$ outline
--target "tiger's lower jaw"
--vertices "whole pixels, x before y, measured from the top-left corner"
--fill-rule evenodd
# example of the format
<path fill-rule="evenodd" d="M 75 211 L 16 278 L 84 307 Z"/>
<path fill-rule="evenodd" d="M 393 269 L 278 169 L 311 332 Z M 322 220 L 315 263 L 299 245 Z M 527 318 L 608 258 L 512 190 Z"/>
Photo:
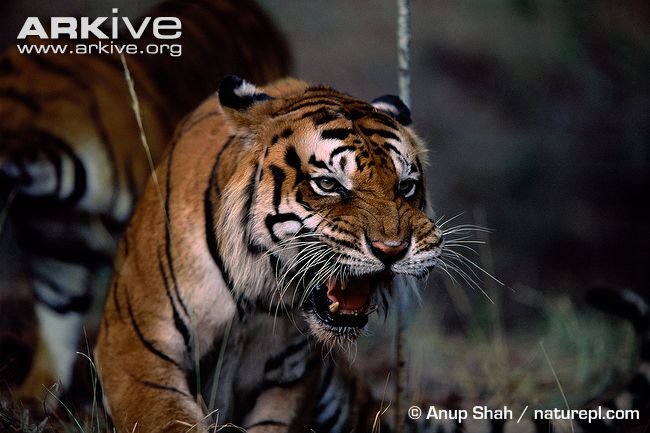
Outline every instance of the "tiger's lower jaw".
<path fill-rule="evenodd" d="M 313 334 L 320 341 L 330 346 L 341 342 L 356 340 L 362 333 L 368 322 L 368 316 L 379 309 L 373 302 L 382 287 L 388 287 L 393 278 L 392 274 L 375 274 L 341 280 L 332 277 L 324 284 L 310 294 L 303 308 L 303 312 Z"/>

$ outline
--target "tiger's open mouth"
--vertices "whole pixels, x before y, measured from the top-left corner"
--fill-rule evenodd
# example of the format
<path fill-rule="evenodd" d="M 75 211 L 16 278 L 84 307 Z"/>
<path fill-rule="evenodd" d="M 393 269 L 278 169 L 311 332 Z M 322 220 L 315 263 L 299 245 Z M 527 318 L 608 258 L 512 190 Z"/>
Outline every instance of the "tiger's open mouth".
<path fill-rule="evenodd" d="M 335 334 L 350 335 L 350 331 L 359 331 L 367 324 L 369 315 L 378 309 L 375 298 L 379 288 L 389 286 L 394 276 L 393 274 L 374 274 L 357 277 L 353 277 L 343 280 L 332 276 L 318 289 L 313 291 L 307 302 L 306 311 L 311 313 L 320 326 Z"/>

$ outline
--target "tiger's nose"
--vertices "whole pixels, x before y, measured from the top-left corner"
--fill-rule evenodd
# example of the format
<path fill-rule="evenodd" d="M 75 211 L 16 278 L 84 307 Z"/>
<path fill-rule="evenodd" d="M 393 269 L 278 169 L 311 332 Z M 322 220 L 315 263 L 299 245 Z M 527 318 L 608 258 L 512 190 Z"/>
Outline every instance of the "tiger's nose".
<path fill-rule="evenodd" d="M 409 244 L 406 240 L 401 241 L 389 240 L 384 241 L 374 241 L 370 242 L 370 249 L 375 256 L 387 266 L 391 265 L 404 257 L 408 248 Z"/>

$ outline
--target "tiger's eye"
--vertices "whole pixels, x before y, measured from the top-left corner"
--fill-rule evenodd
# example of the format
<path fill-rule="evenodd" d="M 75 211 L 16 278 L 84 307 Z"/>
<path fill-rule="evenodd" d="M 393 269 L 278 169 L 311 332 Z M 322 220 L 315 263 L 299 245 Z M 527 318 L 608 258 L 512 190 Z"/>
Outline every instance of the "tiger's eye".
<path fill-rule="evenodd" d="M 316 180 L 316 182 L 319 188 L 326 192 L 332 192 L 336 190 L 339 186 L 339 183 L 335 180 L 331 178 L 325 177 L 321 177 Z"/>
<path fill-rule="evenodd" d="M 415 180 L 411 179 L 407 179 L 400 182 L 398 188 L 399 194 L 406 198 L 410 197 L 411 196 L 415 193 L 415 191 L 417 184 Z"/>

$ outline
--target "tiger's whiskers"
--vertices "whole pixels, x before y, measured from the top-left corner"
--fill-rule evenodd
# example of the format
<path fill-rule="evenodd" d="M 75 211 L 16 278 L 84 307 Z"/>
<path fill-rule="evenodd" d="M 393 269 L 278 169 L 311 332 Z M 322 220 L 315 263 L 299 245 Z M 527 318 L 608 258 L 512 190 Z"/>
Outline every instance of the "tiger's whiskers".
<path fill-rule="evenodd" d="M 458 284 L 459 282 L 454 275 L 457 276 L 471 288 L 480 291 L 493 305 L 495 302 L 484 289 L 481 284 L 482 279 L 481 275 L 487 277 L 501 286 L 506 287 L 505 284 L 469 257 L 468 254 L 474 255 L 480 257 L 479 253 L 473 246 L 486 244 L 484 240 L 478 240 L 473 237 L 473 233 L 490 233 L 493 231 L 488 228 L 483 226 L 471 224 L 460 224 L 446 228 L 443 227 L 462 214 L 459 214 L 443 222 L 442 218 L 437 221 L 437 225 L 442 229 L 442 234 L 445 240 L 437 269 L 438 269 L 448 276 L 454 285 Z"/>

